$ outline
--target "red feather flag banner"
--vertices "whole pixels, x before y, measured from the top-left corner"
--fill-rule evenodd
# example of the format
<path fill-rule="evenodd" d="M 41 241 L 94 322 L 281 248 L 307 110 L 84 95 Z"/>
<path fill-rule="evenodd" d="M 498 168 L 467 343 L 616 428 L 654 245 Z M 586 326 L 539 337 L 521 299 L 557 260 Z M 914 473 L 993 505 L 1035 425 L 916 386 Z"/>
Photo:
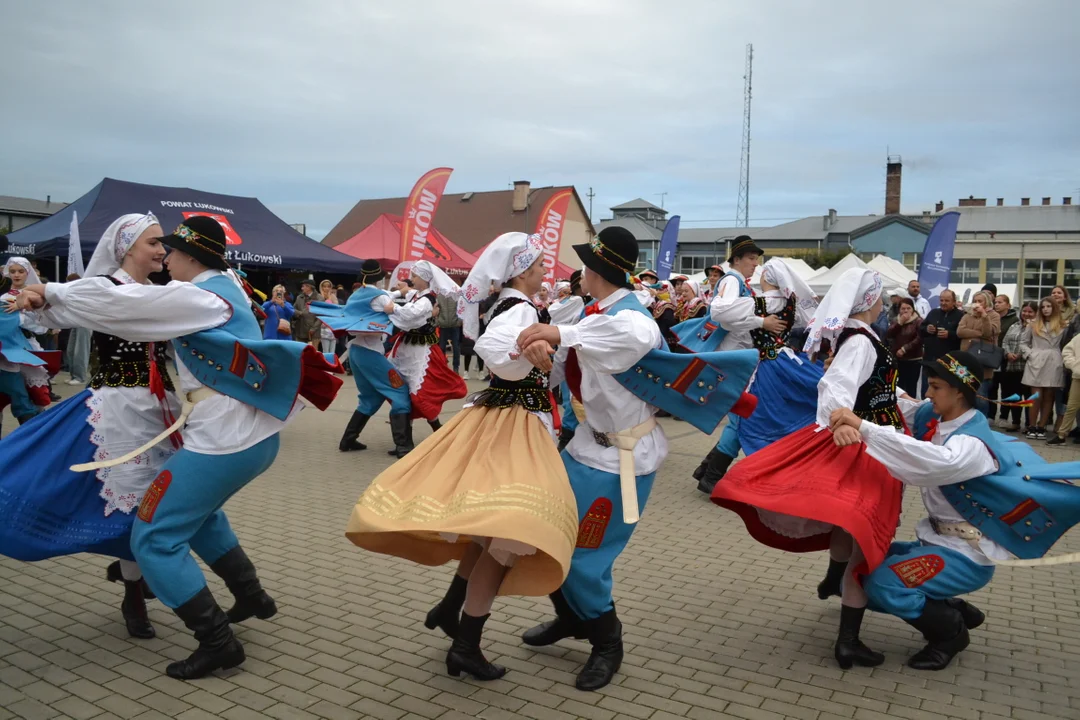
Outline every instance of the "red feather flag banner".
<path fill-rule="evenodd" d="M 418 180 L 407 198 L 401 226 L 401 249 L 400 260 L 421 260 L 428 244 L 428 237 L 434 217 L 453 168 L 440 167 L 429 171 Z"/>
<path fill-rule="evenodd" d="M 543 262 L 545 269 L 544 279 L 550 282 L 554 282 L 569 203 L 573 192 L 570 188 L 555 193 L 551 196 L 542 208 L 537 222 L 536 233 L 540 235 L 543 245 Z"/>

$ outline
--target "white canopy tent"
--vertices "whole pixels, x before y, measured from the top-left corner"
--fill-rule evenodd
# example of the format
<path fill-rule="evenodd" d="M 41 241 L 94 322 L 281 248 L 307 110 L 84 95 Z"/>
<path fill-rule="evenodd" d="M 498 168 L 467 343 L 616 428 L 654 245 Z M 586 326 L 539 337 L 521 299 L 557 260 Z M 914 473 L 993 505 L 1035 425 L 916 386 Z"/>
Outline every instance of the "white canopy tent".
<path fill-rule="evenodd" d="M 811 288 L 818 296 L 823 296 L 845 271 L 854 268 L 867 269 L 869 265 L 853 254 L 849 254 L 841 259 L 838 263 L 831 268 L 820 272 L 807 281 Z M 889 281 L 883 279 L 887 287 Z"/>
<path fill-rule="evenodd" d="M 869 267 L 880 272 L 887 287 L 901 287 L 905 289 L 910 281 L 917 280 L 917 274 L 896 260 L 885 255 L 877 255 L 868 262 Z"/>

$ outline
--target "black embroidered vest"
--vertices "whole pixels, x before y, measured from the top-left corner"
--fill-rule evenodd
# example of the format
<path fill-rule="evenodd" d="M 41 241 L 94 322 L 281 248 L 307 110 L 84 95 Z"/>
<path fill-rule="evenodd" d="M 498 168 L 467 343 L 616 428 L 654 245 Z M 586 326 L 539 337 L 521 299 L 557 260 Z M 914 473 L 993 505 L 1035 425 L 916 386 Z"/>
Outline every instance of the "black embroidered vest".
<path fill-rule="evenodd" d="M 509 381 L 492 374 L 489 387 L 477 395 L 473 401 L 474 405 L 488 407 L 508 407 L 519 405 L 532 412 L 552 412 L 552 407 L 549 386 L 550 373 L 545 373 L 534 367 L 524 379 L 517 381 Z M 510 297 L 499 301 L 491 313 L 488 323 L 500 314 L 521 303 L 533 303 L 522 298 Z M 541 323 L 548 324 L 551 318 L 546 310 L 538 310 Z"/>
<path fill-rule="evenodd" d="M 782 310 L 776 314 L 779 319 L 786 323 L 786 329 L 778 334 L 771 333 L 762 328 L 753 329 L 750 334 L 754 346 L 759 352 L 760 361 L 774 360 L 778 357 L 779 351 L 786 345 L 794 323 L 796 314 L 796 296 L 791 294 Z M 763 318 L 771 314 L 766 310 L 766 296 L 754 297 L 755 315 Z"/>
<path fill-rule="evenodd" d="M 430 317 L 423 326 L 410 330 L 403 331 L 402 343 L 416 345 L 435 345 L 438 341 L 438 337 L 435 317 Z M 437 300 L 435 294 L 419 294 L 414 298 L 412 302 L 419 302 L 422 298 L 427 297 L 431 303 L 433 310 L 437 305 Z"/>
<path fill-rule="evenodd" d="M 890 425 L 902 431 L 906 428 L 897 403 L 896 389 L 898 372 L 897 362 L 891 351 L 868 331 L 864 328 L 846 328 L 839 335 L 836 346 L 838 353 L 840 348 L 848 339 L 857 334 L 862 334 L 870 340 L 876 352 L 876 359 L 870 378 L 859 388 L 853 410 L 856 415 L 879 425 Z"/>
<path fill-rule="evenodd" d="M 172 393 L 175 388 L 167 367 L 167 356 L 168 342 L 153 343 L 131 342 L 115 336 L 98 332 L 92 332 L 91 341 L 97 353 L 98 363 L 97 370 L 90 380 L 89 387 L 96 389 L 103 387 L 150 387 L 150 379 L 151 345 L 153 345 L 153 358 L 161 377 L 164 388 Z M 116 285 L 122 284 L 114 278 L 103 275 Z"/>

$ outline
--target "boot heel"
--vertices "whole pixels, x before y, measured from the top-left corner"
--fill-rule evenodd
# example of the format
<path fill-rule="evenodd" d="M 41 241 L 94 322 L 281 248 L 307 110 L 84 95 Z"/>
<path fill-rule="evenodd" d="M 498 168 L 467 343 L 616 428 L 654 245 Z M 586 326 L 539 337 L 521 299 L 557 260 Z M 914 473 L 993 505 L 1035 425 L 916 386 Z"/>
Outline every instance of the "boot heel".
<path fill-rule="evenodd" d="M 461 668 L 455 664 L 447 663 L 447 671 L 449 676 L 454 677 L 460 677 L 461 673 Z"/>
<path fill-rule="evenodd" d="M 848 657 L 842 656 L 838 651 L 834 651 L 834 656 L 839 666 L 843 670 L 848 670 L 852 668 L 853 664 L 852 660 Z"/>

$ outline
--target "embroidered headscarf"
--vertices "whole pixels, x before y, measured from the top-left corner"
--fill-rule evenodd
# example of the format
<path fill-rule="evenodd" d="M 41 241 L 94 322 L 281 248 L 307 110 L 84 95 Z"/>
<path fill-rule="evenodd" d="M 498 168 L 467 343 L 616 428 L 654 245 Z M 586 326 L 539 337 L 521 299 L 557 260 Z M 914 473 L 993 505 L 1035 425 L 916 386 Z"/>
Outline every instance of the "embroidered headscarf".
<path fill-rule="evenodd" d="M 881 296 L 883 291 L 882 281 L 879 273 L 870 269 L 853 268 L 844 272 L 823 298 L 807 326 L 808 335 L 803 349 L 808 353 L 816 353 L 823 339 L 833 340 L 844 328 L 849 316 L 870 310 Z"/>
<path fill-rule="evenodd" d="M 681 286 L 676 303 L 677 313 L 681 319 L 686 319 L 690 312 L 694 311 L 695 308 L 705 302 L 701 296 L 700 284 L 696 281 L 688 278 L 683 281 L 683 285 L 688 286 L 693 294 L 689 300 L 685 300 L 682 295 Z"/>
<path fill-rule="evenodd" d="M 762 269 L 761 278 L 765 281 L 779 288 L 785 298 L 790 298 L 793 293 L 797 299 L 796 311 L 798 320 L 797 325 L 805 326 L 809 323 L 818 304 L 816 295 L 803 278 L 794 272 L 780 258 L 772 258 L 766 262 Z"/>
<path fill-rule="evenodd" d="M 25 286 L 33 285 L 41 283 L 40 278 L 27 258 L 20 256 L 12 256 L 5 261 L 2 272 L 4 277 L 11 278 L 7 268 L 13 264 L 22 267 L 26 272 Z"/>
<path fill-rule="evenodd" d="M 543 245 L 539 234 L 529 235 L 519 232 L 501 234 L 486 247 L 466 279 L 458 298 L 457 315 L 462 319 L 464 335 L 470 339 L 476 339 L 479 334 L 479 304 L 488 297 L 492 283 L 502 285 L 526 271 L 543 253 Z"/>
<path fill-rule="evenodd" d="M 120 268 L 126 255 L 141 234 L 149 227 L 161 223 L 152 212 L 144 214 L 126 214 L 113 221 L 103 234 L 85 270 L 85 277 L 110 276 Z"/>
<path fill-rule="evenodd" d="M 425 260 L 415 262 L 410 272 L 428 283 L 430 289 L 438 295 L 457 298 L 461 289 L 444 271 Z"/>

